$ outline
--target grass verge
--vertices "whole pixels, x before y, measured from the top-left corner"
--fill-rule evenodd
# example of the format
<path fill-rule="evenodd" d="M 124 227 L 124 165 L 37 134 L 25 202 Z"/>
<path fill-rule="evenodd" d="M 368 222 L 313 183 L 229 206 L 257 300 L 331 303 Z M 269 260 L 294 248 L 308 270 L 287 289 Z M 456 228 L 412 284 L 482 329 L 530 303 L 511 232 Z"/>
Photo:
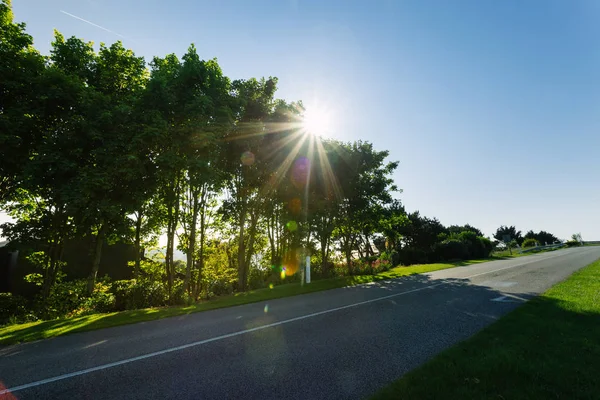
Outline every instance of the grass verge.
<path fill-rule="evenodd" d="M 483 259 L 449 263 L 424 264 L 405 267 L 397 267 L 376 275 L 366 275 L 317 280 L 307 285 L 302 286 L 298 283 L 280 285 L 273 288 L 261 289 L 229 296 L 225 296 L 187 306 L 180 306 L 134 310 L 103 314 L 96 314 L 80 317 L 10 325 L 0 328 L 0 345 L 7 345 L 59 336 L 71 333 L 87 331 L 159 319 L 215 309 L 263 301 L 338 288 L 421 273 L 485 262 L 490 260 Z"/>
<path fill-rule="evenodd" d="M 597 376 L 600 369 L 600 277 L 600 259 L 499 320 L 471 338 L 443 352 L 422 366 L 412 371 L 375 395 L 374 399 L 553 399 L 597 399 L 600 393 L 600 381 Z"/>

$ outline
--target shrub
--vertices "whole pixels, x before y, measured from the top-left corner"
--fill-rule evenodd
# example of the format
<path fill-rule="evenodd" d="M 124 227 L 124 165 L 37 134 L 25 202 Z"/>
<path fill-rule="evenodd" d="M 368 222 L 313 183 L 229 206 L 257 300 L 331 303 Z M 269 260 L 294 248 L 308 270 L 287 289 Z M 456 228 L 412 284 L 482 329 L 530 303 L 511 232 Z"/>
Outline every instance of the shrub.
<path fill-rule="evenodd" d="M 389 251 L 385 251 L 380 254 L 379 259 L 383 261 L 384 260 L 388 261 L 390 264 L 390 268 L 394 266 L 399 264 L 399 256 L 397 251 L 396 250 L 393 250 Z"/>
<path fill-rule="evenodd" d="M 489 257 L 493 250 L 494 250 L 495 244 L 489 239 L 485 237 L 479 236 L 478 239 L 481 244 L 484 251 L 481 258 L 485 258 Z"/>
<path fill-rule="evenodd" d="M 451 239 L 437 245 L 434 250 L 438 256 L 440 260 L 448 261 L 453 260 L 463 260 L 469 256 L 469 250 L 467 244 L 460 240 L 455 239 Z"/>
<path fill-rule="evenodd" d="M 564 243 L 568 246 L 566 247 L 574 247 L 581 246 L 581 243 L 579 241 L 571 240 Z"/>
<path fill-rule="evenodd" d="M 37 320 L 36 316 L 28 310 L 28 303 L 26 299 L 20 296 L 9 293 L 0 293 L 0 325 L 11 323 L 29 322 Z"/>
<path fill-rule="evenodd" d="M 391 269 L 392 265 L 390 261 L 386 259 L 377 259 L 371 264 L 372 272 L 373 273 L 375 274 L 387 271 Z"/>
<path fill-rule="evenodd" d="M 98 312 L 110 312 L 115 311 L 116 300 L 114 294 L 110 293 L 111 284 L 105 279 L 98 280 L 91 296 L 87 295 L 87 281 L 83 279 L 57 283 L 51 289 L 49 295 L 46 299 L 38 298 L 37 303 L 37 307 L 40 317 L 44 319 L 53 319 L 68 316 L 78 316 L 92 314 Z"/>
<path fill-rule="evenodd" d="M 524 248 L 536 247 L 537 246 L 537 242 L 536 239 L 532 238 L 528 238 L 523 241 L 522 246 Z"/>
<path fill-rule="evenodd" d="M 115 311 L 115 306 L 116 300 L 114 294 L 109 292 L 111 286 L 108 282 L 98 281 L 95 286 L 94 291 L 91 296 L 85 296 L 81 298 L 81 302 L 78 308 L 67 314 L 67 316 L 80 316 L 98 313 L 105 313 Z"/>
<path fill-rule="evenodd" d="M 144 279 L 137 280 L 133 279 L 130 280 L 121 280 L 113 282 L 109 291 L 115 296 L 115 310 L 138 309 L 152 307 L 157 307 L 167 305 L 168 301 L 168 292 L 165 284 L 159 281 L 148 280 Z"/>
<path fill-rule="evenodd" d="M 249 271 L 248 284 L 248 288 L 251 290 L 258 289 L 266 287 L 268 278 L 271 273 L 271 269 L 265 269 L 265 270 L 253 267 L 251 267 Z"/>
<path fill-rule="evenodd" d="M 42 319 L 53 319 L 63 317 L 82 307 L 82 305 L 86 297 L 86 290 L 87 282 L 84 280 L 76 280 L 72 281 L 62 282 L 53 285 L 47 298 L 45 299 L 38 298 L 37 308 Z"/>
<path fill-rule="evenodd" d="M 406 247 L 399 250 L 398 255 L 399 264 L 406 265 L 427 263 L 429 261 L 429 257 L 428 252 L 421 249 Z"/>
<path fill-rule="evenodd" d="M 220 279 L 216 279 L 208 283 L 208 293 L 207 297 L 219 296 L 224 295 L 232 294 L 234 291 L 234 283 L 230 282 Z"/>

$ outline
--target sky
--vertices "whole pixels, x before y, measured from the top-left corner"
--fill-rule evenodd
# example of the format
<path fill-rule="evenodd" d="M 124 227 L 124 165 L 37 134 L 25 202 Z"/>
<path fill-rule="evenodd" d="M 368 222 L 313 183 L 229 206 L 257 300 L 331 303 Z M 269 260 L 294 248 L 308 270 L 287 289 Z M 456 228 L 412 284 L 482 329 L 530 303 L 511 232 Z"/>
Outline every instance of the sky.
<path fill-rule="evenodd" d="M 217 58 L 225 74 L 233 79 L 275 76 L 279 78 L 277 97 L 329 109 L 333 138 L 347 141 L 370 140 L 378 150 L 389 150 L 390 159 L 401 162 L 393 178 L 403 191 L 397 194 L 409 211 L 420 210 L 423 215 L 437 218 L 446 225 L 470 223 L 491 236 L 500 225 L 515 225 L 520 230 L 546 230 L 565 240 L 578 231 L 585 240 L 600 240 L 600 34 L 600 2 L 595 0 L 467 1 L 402 0 L 340 1 L 276 0 L 271 1 L 123 0 L 12 0 L 16 20 L 25 22 L 38 50 L 47 55 L 54 29 L 98 44 L 119 41 L 147 60 L 171 53 L 182 55 L 193 42 L 202 58 Z"/>

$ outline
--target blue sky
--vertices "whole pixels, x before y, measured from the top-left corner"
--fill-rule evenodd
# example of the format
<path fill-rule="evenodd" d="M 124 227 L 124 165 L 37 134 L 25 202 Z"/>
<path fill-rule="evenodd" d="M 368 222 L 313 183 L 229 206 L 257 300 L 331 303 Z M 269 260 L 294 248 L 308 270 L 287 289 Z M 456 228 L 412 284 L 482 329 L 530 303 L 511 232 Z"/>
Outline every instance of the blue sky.
<path fill-rule="evenodd" d="M 39 0 L 12 0 L 16 19 L 25 22 L 40 51 L 48 53 L 54 27 L 67 36 L 74 35 L 96 43 L 120 41 L 147 59 L 173 52 L 181 55 L 193 41 L 204 58 L 217 57 L 225 73 L 232 78 L 276 76 L 280 79 L 278 97 L 330 107 L 336 131 L 331 135 L 341 140 L 369 140 L 401 163 L 394 177 L 404 192 L 398 195 L 410 211 L 418 209 L 425 215 L 438 217 L 444 224 L 474 224 L 490 236 L 500 224 L 517 226 L 521 231 L 545 229 L 564 239 L 579 231 L 585 240 L 600 240 L 600 162 L 597 158 L 600 148 L 600 1 L 523 1 L 427 1 L 419 0 L 325 1 L 281 0 L 277 1 Z M 83 18 L 112 32 L 74 18 Z"/>

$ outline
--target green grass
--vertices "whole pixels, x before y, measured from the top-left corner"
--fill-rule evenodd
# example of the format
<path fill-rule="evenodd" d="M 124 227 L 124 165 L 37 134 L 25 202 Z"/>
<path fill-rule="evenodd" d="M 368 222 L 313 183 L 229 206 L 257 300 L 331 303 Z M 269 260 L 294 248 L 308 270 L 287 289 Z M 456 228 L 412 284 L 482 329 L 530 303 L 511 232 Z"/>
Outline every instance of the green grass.
<path fill-rule="evenodd" d="M 385 272 L 374 275 L 366 275 L 317 280 L 307 285 L 302 286 L 298 283 L 280 285 L 272 288 L 261 289 L 229 296 L 225 296 L 187 306 L 182 306 L 144 309 L 102 314 L 96 314 L 80 317 L 10 325 L 0 328 L 0 345 L 6 345 L 54 337 L 71 333 L 87 331 L 187 314 L 221 308 L 269 300 L 349 286 L 381 280 L 397 278 L 399 277 L 485 262 L 490 260 L 483 259 L 449 263 L 424 264 L 405 267 L 397 267 Z"/>
<path fill-rule="evenodd" d="M 567 399 L 600 399 L 600 380 L 598 376 L 600 369 L 600 260 L 575 273 L 566 280 L 502 318 L 471 338 L 443 352 L 422 366 L 412 371 L 375 395 L 374 399 Z"/>

